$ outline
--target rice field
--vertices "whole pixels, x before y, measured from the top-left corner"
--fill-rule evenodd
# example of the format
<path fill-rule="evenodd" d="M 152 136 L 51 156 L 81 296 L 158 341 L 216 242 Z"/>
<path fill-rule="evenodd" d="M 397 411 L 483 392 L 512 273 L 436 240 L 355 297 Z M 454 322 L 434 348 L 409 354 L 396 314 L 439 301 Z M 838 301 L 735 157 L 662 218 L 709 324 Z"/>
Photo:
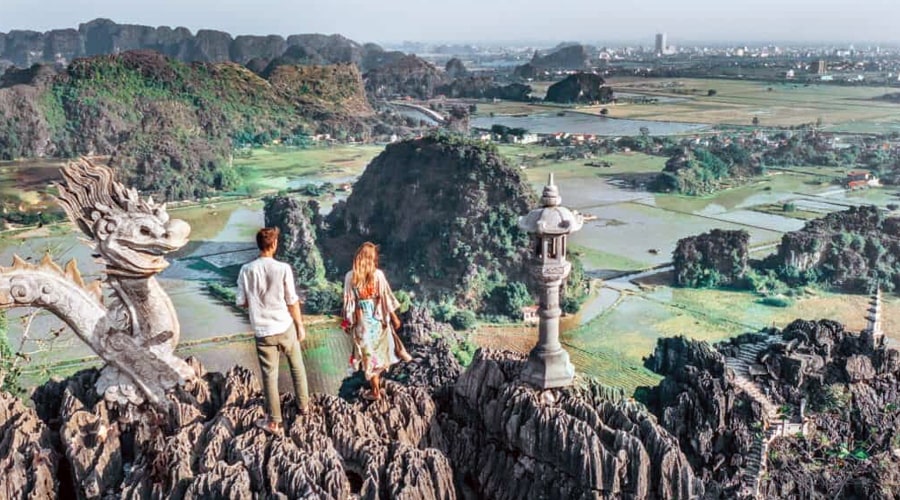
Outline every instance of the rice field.
<path fill-rule="evenodd" d="M 608 109 L 610 117 L 635 119 L 750 126 L 755 116 L 761 126 L 790 126 L 820 122 L 826 130 L 865 133 L 885 133 L 900 129 L 900 105 L 873 99 L 888 92 L 882 87 L 861 87 L 785 82 L 778 83 L 740 80 L 673 78 L 634 79 L 630 78 L 611 78 L 607 83 L 619 92 L 662 98 L 658 104 L 611 104 L 585 109 L 597 113 L 604 107 Z M 715 96 L 707 95 L 709 89 L 715 89 Z"/>

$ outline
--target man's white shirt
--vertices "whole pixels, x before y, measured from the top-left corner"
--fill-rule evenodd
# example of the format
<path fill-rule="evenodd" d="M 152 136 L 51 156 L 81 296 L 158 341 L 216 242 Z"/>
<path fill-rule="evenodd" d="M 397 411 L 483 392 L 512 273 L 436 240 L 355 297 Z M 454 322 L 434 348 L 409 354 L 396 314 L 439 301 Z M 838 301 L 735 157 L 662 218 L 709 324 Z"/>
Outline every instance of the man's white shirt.
<path fill-rule="evenodd" d="M 239 306 L 247 305 L 251 324 L 257 337 L 264 337 L 282 333 L 288 330 L 294 322 L 287 307 L 299 301 L 295 288 L 293 272 L 289 265 L 269 257 L 261 257 L 242 266 L 238 279 L 238 289 L 235 303 Z"/>

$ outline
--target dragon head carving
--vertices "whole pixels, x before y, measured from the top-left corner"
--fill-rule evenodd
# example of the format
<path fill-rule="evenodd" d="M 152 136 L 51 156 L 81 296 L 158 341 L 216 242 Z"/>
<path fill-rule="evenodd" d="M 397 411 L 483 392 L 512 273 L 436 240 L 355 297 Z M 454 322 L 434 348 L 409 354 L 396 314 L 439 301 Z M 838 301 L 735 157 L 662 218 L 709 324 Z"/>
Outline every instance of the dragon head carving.
<path fill-rule="evenodd" d="M 146 277 L 160 272 L 168 266 L 165 255 L 182 247 L 187 243 L 190 232 L 190 225 L 180 219 L 170 219 L 165 204 L 156 204 L 152 198 L 141 199 L 135 189 L 127 189 L 120 183 L 114 180 L 111 170 L 106 166 L 95 164 L 84 157 L 77 161 L 68 163 L 61 171 L 65 181 L 58 185 L 60 203 L 70 218 L 86 235 L 94 240 L 97 250 L 106 262 L 108 274 L 126 277 Z"/>

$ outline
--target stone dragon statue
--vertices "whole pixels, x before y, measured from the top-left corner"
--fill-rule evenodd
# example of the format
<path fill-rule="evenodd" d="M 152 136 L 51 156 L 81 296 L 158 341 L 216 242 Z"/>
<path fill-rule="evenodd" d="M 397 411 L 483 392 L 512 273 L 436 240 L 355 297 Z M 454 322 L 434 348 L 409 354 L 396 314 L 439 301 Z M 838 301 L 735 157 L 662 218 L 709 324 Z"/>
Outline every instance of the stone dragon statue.
<path fill-rule="evenodd" d="M 12 267 L 0 267 L 0 308 L 35 307 L 46 309 L 61 319 L 106 362 L 96 385 L 97 392 L 107 399 L 121 404 L 149 402 L 160 407 L 168 407 L 167 391 L 196 376 L 190 366 L 173 352 L 180 336 L 180 326 L 172 302 L 154 276 L 169 266 L 164 255 L 183 247 L 188 241 L 190 227 L 186 222 L 168 217 L 165 204 L 156 204 L 151 198 L 141 199 L 136 190 L 126 188 L 114 179 L 110 169 L 83 158 L 62 168 L 63 181 L 58 186 L 58 199 L 70 219 L 86 235 L 105 267 L 103 280 L 110 290 L 105 298 L 101 281 L 85 284 L 73 259 L 63 268 L 53 262 L 48 255 L 37 265 L 28 264 L 16 255 Z"/>

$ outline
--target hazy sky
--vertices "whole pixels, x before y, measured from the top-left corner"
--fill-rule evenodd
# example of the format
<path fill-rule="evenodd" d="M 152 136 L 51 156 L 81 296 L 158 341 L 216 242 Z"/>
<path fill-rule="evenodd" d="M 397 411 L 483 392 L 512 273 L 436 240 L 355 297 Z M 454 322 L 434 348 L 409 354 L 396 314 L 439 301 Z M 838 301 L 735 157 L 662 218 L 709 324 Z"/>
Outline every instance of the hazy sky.
<path fill-rule="evenodd" d="M 868 41 L 887 43 L 900 41 L 900 0 L 756 0 L 739 2 L 732 0 L 491 0 L 159 0 L 0 0 L 0 32 L 15 29 L 44 30 L 71 27 L 99 16 L 123 23 L 178 26 L 219 29 L 237 34 L 339 33 L 361 42 L 422 41 L 505 41 L 514 40 L 641 41 L 651 46 L 653 33 L 666 30 L 673 45 L 682 40 L 737 41 Z"/>

